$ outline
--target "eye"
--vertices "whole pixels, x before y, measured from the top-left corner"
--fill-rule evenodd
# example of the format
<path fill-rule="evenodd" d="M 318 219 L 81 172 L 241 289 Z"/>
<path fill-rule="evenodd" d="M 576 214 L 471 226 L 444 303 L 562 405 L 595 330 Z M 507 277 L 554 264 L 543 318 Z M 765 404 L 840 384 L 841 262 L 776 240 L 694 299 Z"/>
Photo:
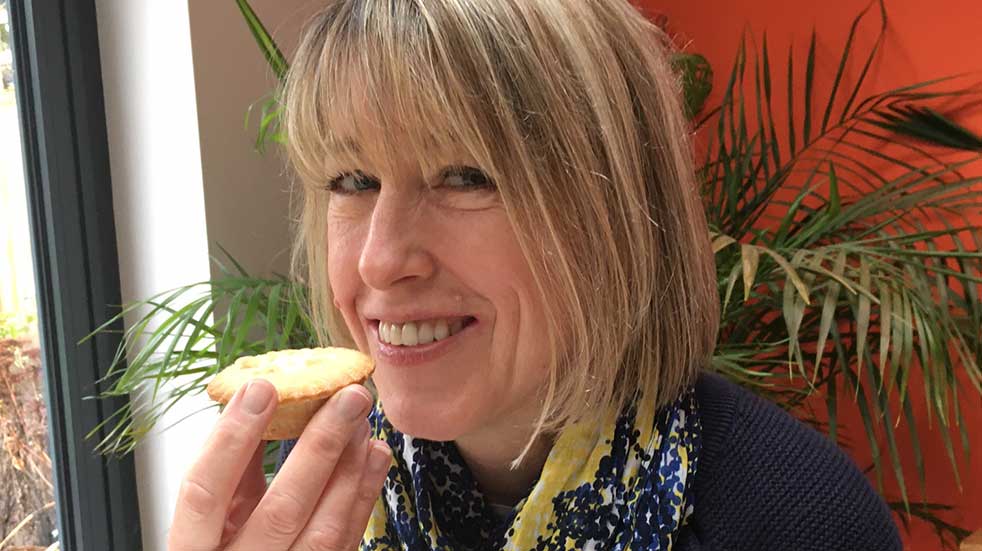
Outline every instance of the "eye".
<path fill-rule="evenodd" d="M 356 171 L 341 173 L 330 179 L 325 187 L 331 192 L 348 195 L 366 191 L 374 191 L 379 189 L 380 183 L 377 178 L 368 175 L 357 169 Z"/>
<path fill-rule="evenodd" d="M 445 168 L 442 174 L 442 186 L 458 190 L 480 189 L 489 190 L 495 190 L 496 186 L 489 176 L 481 170 L 477 168 L 466 166 L 453 166 Z"/>

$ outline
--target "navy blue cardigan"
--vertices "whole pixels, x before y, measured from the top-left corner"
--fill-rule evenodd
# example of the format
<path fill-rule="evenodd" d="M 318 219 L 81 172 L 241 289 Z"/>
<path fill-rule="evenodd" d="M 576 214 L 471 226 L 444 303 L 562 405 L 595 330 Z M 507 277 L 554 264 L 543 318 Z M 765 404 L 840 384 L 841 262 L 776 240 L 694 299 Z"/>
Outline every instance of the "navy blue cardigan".
<path fill-rule="evenodd" d="M 680 551 L 854 551 L 892 551 L 902 549 L 897 528 L 886 505 L 851 459 L 828 439 L 770 402 L 715 374 L 705 373 L 698 378 L 696 389 L 703 427 L 703 445 L 694 482 L 695 498 L 694 514 L 680 536 Z"/>
<path fill-rule="evenodd" d="M 886 505 L 853 462 L 831 441 L 776 406 L 718 375 L 705 372 L 697 380 L 696 389 L 703 429 L 701 454 L 694 482 L 695 499 L 694 514 L 682 531 L 675 547 L 679 551 L 893 551 L 902 549 L 897 528 Z M 287 440 L 281 448 L 281 464 L 295 442 Z"/>

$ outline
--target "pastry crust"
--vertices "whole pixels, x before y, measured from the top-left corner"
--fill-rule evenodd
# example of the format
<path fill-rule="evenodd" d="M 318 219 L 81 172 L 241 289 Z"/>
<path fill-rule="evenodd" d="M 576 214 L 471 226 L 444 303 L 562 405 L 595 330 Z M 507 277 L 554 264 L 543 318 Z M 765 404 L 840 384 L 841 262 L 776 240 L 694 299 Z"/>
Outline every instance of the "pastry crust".
<path fill-rule="evenodd" d="M 330 396 L 347 385 L 365 382 L 374 370 L 374 364 L 370 357 L 358 351 L 344 348 L 326 347 L 272 351 L 262 355 L 241 357 L 217 374 L 207 386 L 207 393 L 211 399 L 224 405 L 228 403 L 239 388 L 250 380 L 260 378 L 268 380 L 277 390 L 279 404 L 263 436 L 263 440 L 279 440 L 297 438 L 316 411 Z"/>

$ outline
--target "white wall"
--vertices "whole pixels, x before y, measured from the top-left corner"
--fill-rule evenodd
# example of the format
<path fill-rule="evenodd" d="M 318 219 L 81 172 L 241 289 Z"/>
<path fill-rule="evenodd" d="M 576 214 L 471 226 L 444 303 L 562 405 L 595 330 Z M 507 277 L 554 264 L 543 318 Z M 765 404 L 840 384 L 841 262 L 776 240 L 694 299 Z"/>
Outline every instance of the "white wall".
<path fill-rule="evenodd" d="M 97 0 L 100 42 L 110 148 L 115 216 L 123 302 L 146 298 L 157 292 L 213 277 L 217 272 L 209 262 L 209 254 L 217 254 L 216 241 L 226 247 L 254 274 L 287 273 L 289 237 L 287 183 L 278 154 L 259 155 L 253 151 L 254 129 L 243 130 L 244 110 L 270 88 L 273 80 L 232 0 L 194 0 L 188 3 L 156 0 Z M 217 414 L 213 409 L 188 418 L 164 432 L 156 431 L 135 451 L 144 551 L 163 551 L 180 478 L 197 455 Z M 289 53 L 293 49 L 298 29 L 318 3 L 296 0 L 254 0 L 254 7 Z M 179 403 L 157 426 L 164 427 L 208 405 L 207 398 L 201 395 Z"/>

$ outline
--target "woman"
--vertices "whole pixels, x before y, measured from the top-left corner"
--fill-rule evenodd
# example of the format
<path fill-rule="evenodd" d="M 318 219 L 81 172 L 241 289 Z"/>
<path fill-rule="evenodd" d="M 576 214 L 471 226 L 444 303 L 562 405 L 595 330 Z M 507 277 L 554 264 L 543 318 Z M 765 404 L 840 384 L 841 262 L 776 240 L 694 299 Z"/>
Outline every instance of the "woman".
<path fill-rule="evenodd" d="M 853 464 L 829 442 L 776 408 L 702 369 L 715 346 L 719 313 L 714 260 L 694 176 L 688 131 L 660 32 L 621 0 L 334 0 L 309 24 L 295 57 L 285 91 L 285 117 L 291 161 L 304 186 L 295 259 L 312 292 L 312 311 L 323 341 L 361 349 L 376 360 L 374 409 L 367 389 L 353 385 L 331 399 L 309 425 L 267 490 L 260 466 L 260 433 L 273 408 L 275 391 L 258 380 L 230 404 L 182 488 L 171 533 L 171 549 L 515 549 L 795 549 L 900 549 L 888 510 Z"/>

